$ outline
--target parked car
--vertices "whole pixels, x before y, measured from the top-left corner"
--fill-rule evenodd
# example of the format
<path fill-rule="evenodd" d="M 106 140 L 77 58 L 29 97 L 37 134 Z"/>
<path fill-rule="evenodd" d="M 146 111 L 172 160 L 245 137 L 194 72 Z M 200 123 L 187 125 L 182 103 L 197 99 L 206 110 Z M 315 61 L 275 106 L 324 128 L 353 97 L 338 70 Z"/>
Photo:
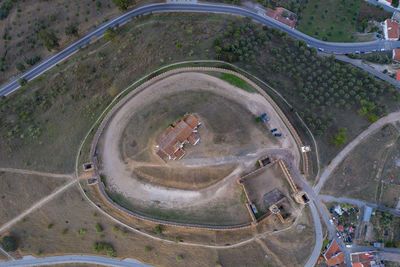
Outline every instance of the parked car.
<path fill-rule="evenodd" d="M 278 130 L 279 129 L 275 128 L 271 130 L 271 134 L 272 133 Z"/>
<path fill-rule="evenodd" d="M 280 133 L 275 133 L 274 136 L 279 137 L 283 134 Z"/>
<path fill-rule="evenodd" d="M 267 122 L 271 119 L 268 118 L 266 118 L 262 120 L 264 121 L 262 122 Z"/>
<path fill-rule="evenodd" d="M 263 119 L 268 115 L 265 113 L 264 112 L 261 116 L 262 119 L 263 117 Z"/>

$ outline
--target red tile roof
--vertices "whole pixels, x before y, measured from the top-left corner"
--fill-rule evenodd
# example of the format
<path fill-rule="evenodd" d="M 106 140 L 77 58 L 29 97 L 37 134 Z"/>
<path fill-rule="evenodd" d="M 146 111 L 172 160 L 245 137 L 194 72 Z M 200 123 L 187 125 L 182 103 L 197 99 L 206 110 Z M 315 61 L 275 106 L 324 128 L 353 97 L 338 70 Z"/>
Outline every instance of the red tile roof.
<path fill-rule="evenodd" d="M 188 138 L 189 143 L 193 145 L 195 145 L 198 141 L 200 138 L 200 136 L 196 133 L 192 133 Z"/>
<path fill-rule="evenodd" d="M 188 115 L 185 115 L 184 119 L 183 119 L 190 127 L 194 129 L 195 128 L 199 125 L 199 120 L 194 116 L 190 114 L 186 114 Z"/>
<path fill-rule="evenodd" d="M 400 24 L 397 23 L 397 22 L 390 20 L 392 19 L 387 19 L 386 22 L 387 26 L 388 38 L 394 39 L 392 38 L 398 39 L 399 37 L 399 30 Z"/>
<path fill-rule="evenodd" d="M 190 114 L 186 114 L 182 120 L 177 120 L 162 133 L 157 137 L 156 141 L 158 150 L 157 153 L 164 161 L 169 158 L 174 159 L 179 159 L 184 155 L 184 151 L 181 149 L 184 143 L 189 141 L 188 138 L 192 135 L 199 123 L 199 121 L 194 115 Z M 196 135 L 191 138 L 194 145 L 200 136 Z"/>
<path fill-rule="evenodd" d="M 400 49 L 397 48 L 393 50 L 393 60 L 400 62 Z"/>
<path fill-rule="evenodd" d="M 182 158 L 185 153 L 184 150 L 183 151 L 180 147 L 174 154 L 174 156 L 178 159 Z"/>
<path fill-rule="evenodd" d="M 400 81 L 400 71 L 399 69 L 396 73 L 396 80 Z"/>
<path fill-rule="evenodd" d="M 294 13 L 284 8 L 280 7 L 279 7 L 274 10 L 275 9 L 268 8 L 266 12 L 266 15 L 278 21 L 287 25 L 293 29 L 296 23 L 296 18 L 292 19 L 290 17 L 291 14 L 295 15 Z M 288 16 L 285 17 L 283 16 L 282 15 L 283 12 L 287 12 Z"/>
<path fill-rule="evenodd" d="M 344 226 L 343 225 L 339 225 L 337 228 L 338 231 L 343 231 L 344 230 Z"/>
<path fill-rule="evenodd" d="M 332 257 L 328 260 L 326 262 L 328 266 L 335 266 L 341 263 L 345 262 L 345 257 L 343 253 L 341 252 L 337 254 Z"/>
<path fill-rule="evenodd" d="M 334 255 L 341 251 L 339 246 L 337 242 L 335 241 L 337 240 L 333 240 L 324 254 L 325 259 L 328 260 Z"/>

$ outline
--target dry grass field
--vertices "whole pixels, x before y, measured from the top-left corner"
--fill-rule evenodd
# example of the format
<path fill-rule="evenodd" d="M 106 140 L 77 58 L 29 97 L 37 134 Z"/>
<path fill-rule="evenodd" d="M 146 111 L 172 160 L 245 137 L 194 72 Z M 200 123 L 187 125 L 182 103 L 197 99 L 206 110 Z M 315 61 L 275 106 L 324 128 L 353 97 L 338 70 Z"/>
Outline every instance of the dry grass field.
<path fill-rule="evenodd" d="M 222 16 L 194 14 L 163 14 L 143 18 L 125 25 L 113 42 L 101 40 L 77 53 L 73 56 L 47 72 L 14 94 L 12 98 L 1 100 L 0 109 L 1 136 L 0 165 L 4 167 L 24 168 L 26 163 L 31 168 L 49 171 L 66 172 L 72 172 L 75 157 L 80 142 L 87 132 L 95 119 L 117 93 L 150 71 L 154 70 L 162 65 L 185 59 L 212 58 L 214 52 L 207 49 L 212 43 L 215 37 L 233 18 Z M 183 48 L 177 47 L 178 42 Z"/>
<path fill-rule="evenodd" d="M 38 33 L 43 29 L 49 32 L 53 32 L 59 40 L 59 50 L 76 40 L 78 36 L 66 34 L 66 28 L 71 25 L 76 25 L 79 36 L 83 36 L 97 26 L 121 13 L 111 0 L 57 0 L 47 1 L 43 0 L 33 1 L 14 1 L 4 0 L 4 2 L 15 2 L 6 19 L 0 20 L 0 33 L 2 37 L 0 41 L 0 57 L 5 60 L 0 61 L 0 84 L 4 83 L 11 77 L 19 73 L 25 69 L 29 69 L 34 62 L 28 60 L 36 57 L 38 60 L 44 60 L 56 51 L 49 52 L 38 37 Z M 148 0 L 144 1 L 138 0 L 136 4 L 150 3 L 157 1 Z"/>
<path fill-rule="evenodd" d="M 0 261 L 4 261 L 9 260 L 3 253 L 0 253 Z"/>
<path fill-rule="evenodd" d="M 221 198 L 216 201 L 209 201 L 205 200 L 205 205 L 195 205 L 187 207 L 178 207 L 179 203 L 171 202 L 170 205 L 176 204 L 176 207 L 164 207 L 158 204 L 157 202 L 141 201 L 136 198 L 124 197 L 123 195 L 111 190 L 107 191 L 111 199 L 119 205 L 129 210 L 131 210 L 139 214 L 153 218 L 176 222 L 209 225 L 235 225 L 247 223 L 251 221 L 250 215 L 248 213 L 247 209 L 241 199 L 242 190 L 237 184 L 232 184 L 229 188 L 229 195 L 226 195 L 226 199 Z"/>
<path fill-rule="evenodd" d="M 392 182 L 395 184 L 400 185 L 400 173 L 399 175 L 400 167 L 400 138 L 398 137 L 396 141 L 395 139 L 394 145 L 389 148 L 388 148 L 386 160 L 382 171 L 382 178 L 387 182 Z M 393 174 L 393 179 L 392 177 Z"/>
<path fill-rule="evenodd" d="M 179 168 L 170 168 L 166 166 L 144 166 L 135 168 L 134 173 L 144 182 L 154 184 L 181 189 L 190 189 L 195 190 L 204 188 L 212 185 L 227 176 L 236 168 L 235 164 L 230 164 L 228 165 L 218 166 L 203 168 L 187 168 L 183 169 Z"/>
<path fill-rule="evenodd" d="M 267 262 L 272 266 L 303 266 L 307 260 L 313 249 L 315 241 L 315 233 L 311 213 L 308 207 L 304 207 L 301 217 L 296 225 L 289 230 L 275 235 L 264 238 L 262 240 L 266 245 L 268 249 L 267 253 L 269 257 Z"/>
<path fill-rule="evenodd" d="M 37 211 L 27 216 L 26 220 L 19 223 L 9 231 L 19 237 L 21 247 L 16 256 L 30 254 L 44 256 L 79 253 L 94 254 L 92 247 L 94 242 L 103 242 L 111 244 L 114 248 L 118 258 L 133 257 L 143 262 L 157 266 L 214 266 L 215 262 L 227 267 L 236 263 L 240 266 L 258 266 L 266 264 L 264 251 L 257 242 L 252 242 L 239 248 L 231 249 L 213 249 L 183 246 L 178 243 L 167 243 L 153 240 L 136 233 L 131 232 L 116 225 L 99 213 L 85 201 L 75 187 L 69 189 L 51 202 Z M 96 232 L 94 227 L 97 222 L 103 227 L 103 232 Z M 86 230 L 85 234 L 78 235 L 78 231 L 82 229 Z M 50 230 L 48 224 L 52 224 Z M 179 254 L 183 259 L 178 258 Z"/>
<path fill-rule="evenodd" d="M 0 226 L 15 217 L 20 213 L 31 206 L 36 202 L 50 194 L 53 191 L 67 182 L 67 179 L 44 177 L 33 175 L 18 174 L 5 172 L 0 172 Z"/>
<path fill-rule="evenodd" d="M 398 131 L 391 125 L 386 125 L 380 130 L 366 139 L 346 157 L 334 172 L 329 180 L 327 181 L 322 189 L 322 194 L 327 194 L 337 196 L 343 196 L 360 199 L 365 201 L 374 202 L 378 201 L 380 193 L 380 189 L 379 185 L 382 177 L 382 169 L 385 162 L 386 154 L 388 149 L 398 137 Z"/>
<path fill-rule="evenodd" d="M 400 198 L 400 185 L 397 184 L 393 184 L 383 183 L 381 189 L 382 190 L 379 202 L 379 204 L 392 208 L 396 208 Z"/>

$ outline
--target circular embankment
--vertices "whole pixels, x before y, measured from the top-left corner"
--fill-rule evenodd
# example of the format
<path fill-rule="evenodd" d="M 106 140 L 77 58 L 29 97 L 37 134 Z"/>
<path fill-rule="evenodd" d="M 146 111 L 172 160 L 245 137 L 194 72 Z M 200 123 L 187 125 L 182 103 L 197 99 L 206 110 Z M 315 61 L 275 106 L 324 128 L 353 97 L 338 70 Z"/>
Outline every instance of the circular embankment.
<path fill-rule="evenodd" d="M 119 101 L 107 114 L 95 134 L 90 153 L 92 161 L 96 163 L 96 173 L 105 177 L 107 187 L 101 181 L 98 185 L 104 197 L 120 210 L 126 212 L 135 217 L 168 224 L 172 221 L 179 225 L 212 228 L 234 228 L 249 225 L 250 219 L 244 204 L 240 200 L 241 192 L 234 180 L 240 175 L 252 169 L 256 160 L 272 149 L 285 149 L 292 152 L 296 165 L 300 162 L 296 142 L 273 105 L 255 90 L 251 92 L 235 87 L 214 74 L 228 73 L 246 80 L 243 76 L 230 70 L 211 68 L 182 68 L 166 72 L 144 83 Z M 203 123 L 199 131 L 202 140 L 198 146 L 188 147 L 184 158 L 180 161 L 164 163 L 152 151 L 155 136 L 167 126 L 176 115 L 193 111 Z M 278 139 L 268 135 L 265 125 L 255 123 L 255 117 L 265 112 L 271 118 L 269 127 L 279 128 L 284 135 Z M 214 171 L 207 175 L 202 173 L 201 169 L 210 169 Z M 184 177 L 188 177 L 190 173 L 195 173 L 194 177 L 189 177 L 190 182 L 185 183 Z M 222 125 L 218 129 L 218 120 Z"/>

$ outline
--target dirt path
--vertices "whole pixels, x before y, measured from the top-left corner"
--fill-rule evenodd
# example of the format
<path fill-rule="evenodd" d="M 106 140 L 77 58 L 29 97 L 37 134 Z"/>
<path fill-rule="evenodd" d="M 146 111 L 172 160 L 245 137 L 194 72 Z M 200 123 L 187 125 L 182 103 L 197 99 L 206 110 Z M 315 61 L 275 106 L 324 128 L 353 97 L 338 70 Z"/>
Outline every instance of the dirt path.
<path fill-rule="evenodd" d="M 325 182 L 329 177 L 333 171 L 343 160 L 353 149 L 365 139 L 369 136 L 374 133 L 381 128 L 386 124 L 395 122 L 400 120 L 400 112 L 393 112 L 372 124 L 345 147 L 330 163 L 325 169 L 320 178 L 317 185 L 314 188 L 315 193 L 318 194 Z"/>
<path fill-rule="evenodd" d="M 73 178 L 73 174 L 58 174 L 52 173 L 42 172 L 31 170 L 22 169 L 8 168 L 0 168 L 0 172 L 8 172 L 22 174 L 35 175 L 48 177 L 59 178 L 66 178 L 71 179 Z"/>
<path fill-rule="evenodd" d="M 209 91 L 240 103 L 255 115 L 267 112 L 274 127 L 284 130 L 286 127 L 269 103 L 261 95 L 247 92 L 217 78 L 201 73 L 185 72 L 170 76 L 150 86 L 129 100 L 117 111 L 104 132 L 102 154 L 103 172 L 106 176 L 111 187 L 123 194 L 138 199 L 151 202 L 156 201 L 167 207 L 173 207 L 173 208 L 197 205 L 202 205 L 218 198 L 223 198 L 232 194 L 232 188 L 233 178 L 225 179 L 226 184 L 221 184 L 216 195 L 214 184 L 209 190 L 194 191 L 173 189 L 154 185 L 144 184 L 137 180 L 132 178 L 130 170 L 127 168 L 120 156 L 119 142 L 123 130 L 126 126 L 132 114 L 149 104 L 166 95 L 190 90 L 195 91 Z M 283 147 L 293 151 L 297 151 L 296 144 L 288 131 L 282 133 L 286 137 L 281 139 L 281 144 L 275 148 Z M 253 151 L 248 154 L 243 156 L 250 157 L 257 151 Z M 240 167 L 234 174 L 239 175 Z M 242 164 L 242 168 L 246 165 Z"/>
<path fill-rule="evenodd" d="M 18 222 L 22 219 L 27 215 L 38 209 L 58 195 L 63 192 L 70 187 L 75 184 L 78 180 L 74 179 L 65 185 L 61 187 L 49 195 L 37 202 L 32 206 L 18 215 L 18 216 L 14 218 L 0 227 L 0 233 L 4 232 L 6 230 Z"/>

